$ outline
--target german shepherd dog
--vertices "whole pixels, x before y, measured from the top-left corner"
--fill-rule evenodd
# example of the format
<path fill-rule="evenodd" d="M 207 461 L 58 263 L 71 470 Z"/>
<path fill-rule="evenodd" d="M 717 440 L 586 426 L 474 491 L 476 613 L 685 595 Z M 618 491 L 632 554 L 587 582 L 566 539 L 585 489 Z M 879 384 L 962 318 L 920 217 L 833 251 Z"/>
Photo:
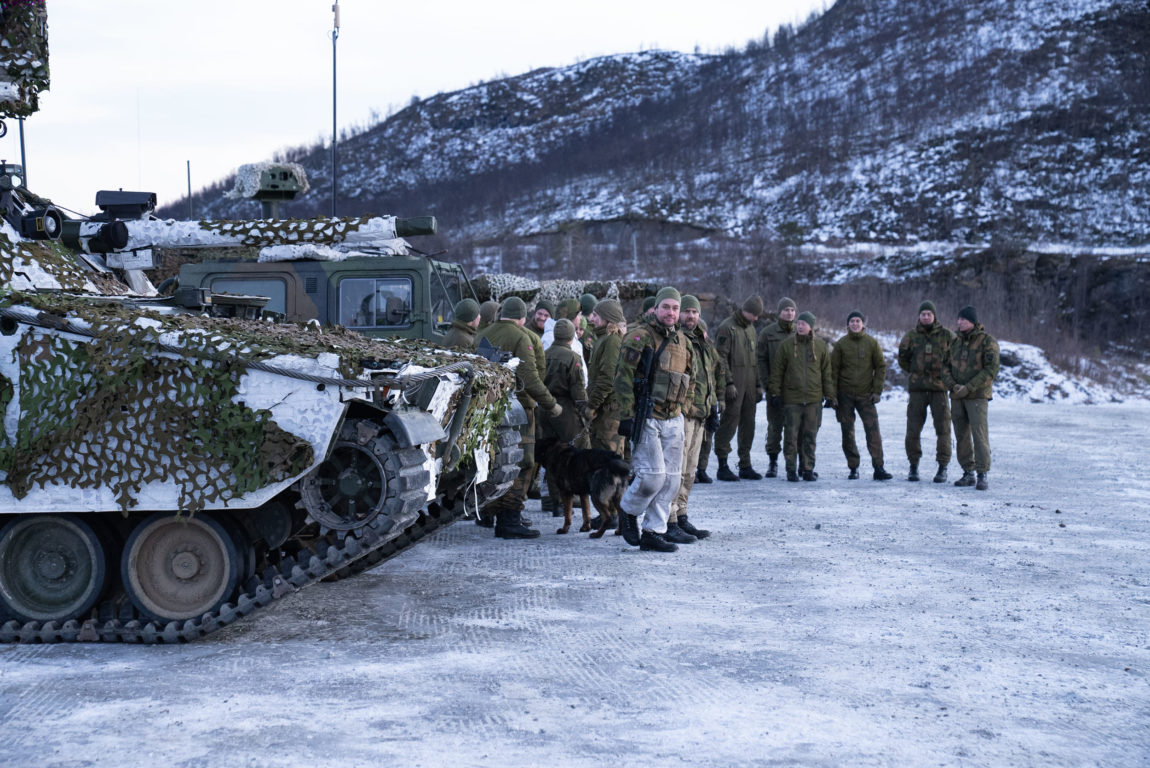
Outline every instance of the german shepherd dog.
<path fill-rule="evenodd" d="M 566 534 L 571 526 L 574 499 L 577 495 L 581 501 L 583 521 L 580 532 L 591 531 L 589 499 L 599 513 L 600 523 L 598 530 L 591 534 L 591 538 L 601 538 L 612 519 L 619 520 L 620 509 L 619 503 L 629 483 L 630 465 L 613 452 L 603 449 L 579 449 L 553 438 L 544 438 L 536 444 L 536 454 L 548 477 L 554 484 L 559 493 L 564 515 L 564 525 L 557 530 L 557 534 Z"/>

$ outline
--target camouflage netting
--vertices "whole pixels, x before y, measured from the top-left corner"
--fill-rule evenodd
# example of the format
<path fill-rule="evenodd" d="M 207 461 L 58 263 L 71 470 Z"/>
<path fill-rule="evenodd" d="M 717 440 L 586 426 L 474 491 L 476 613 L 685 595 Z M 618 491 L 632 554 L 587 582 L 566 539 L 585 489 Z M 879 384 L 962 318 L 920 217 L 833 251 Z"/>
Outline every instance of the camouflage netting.
<path fill-rule="evenodd" d="M 0 93 L 0 117 L 27 117 L 38 111 L 38 93 L 49 89 L 48 42 L 45 4 L 43 0 L 0 0 Z"/>
<path fill-rule="evenodd" d="M 88 322 L 94 341 L 78 342 L 51 335 L 28 334 L 16 350 L 21 367 L 21 421 L 0 452 L 0 465 L 14 494 L 21 498 L 34 486 L 55 483 L 84 488 L 113 487 L 123 510 L 133 507 L 140 487 L 155 480 L 176 481 L 181 489 L 180 509 L 194 512 L 206 504 L 230 499 L 299 473 L 313 461 L 311 444 L 278 428 L 268 411 L 256 411 L 232 401 L 249 362 L 286 354 L 312 358 L 326 352 L 338 356 L 340 375 L 352 379 L 368 368 L 387 368 L 409 363 L 431 368 L 460 360 L 458 355 L 426 349 L 424 342 L 372 340 L 347 330 L 162 313 L 61 295 L 10 294 L 0 305 L 20 304 L 51 314 Z M 469 417 L 459 439 L 467 457 L 485 439 L 489 445 L 514 379 L 507 368 L 469 357 L 477 371 Z M 159 354 L 160 335 L 177 332 L 186 354 L 179 358 Z M 0 382 L 0 400 L 11 397 L 11 382 Z"/>
<path fill-rule="evenodd" d="M 80 263 L 75 253 L 59 243 L 51 241 L 14 241 L 4 232 L 0 231 L 0 286 L 11 286 L 18 277 L 25 278 L 30 287 L 34 284 L 43 285 L 46 279 L 62 290 L 78 292 L 96 288 L 106 293 L 121 294 L 127 292 L 124 286 L 110 277 L 105 278 Z"/>
<path fill-rule="evenodd" d="M 642 298 L 655 295 L 661 286 L 657 284 L 634 281 L 597 281 L 555 280 L 539 281 L 512 274 L 484 274 L 471 279 L 480 301 L 493 300 L 500 301 L 509 296 L 518 296 L 530 305 L 539 300 L 559 302 L 569 299 L 578 299 L 585 293 L 590 293 L 600 299 L 613 298 L 623 301 Z"/>

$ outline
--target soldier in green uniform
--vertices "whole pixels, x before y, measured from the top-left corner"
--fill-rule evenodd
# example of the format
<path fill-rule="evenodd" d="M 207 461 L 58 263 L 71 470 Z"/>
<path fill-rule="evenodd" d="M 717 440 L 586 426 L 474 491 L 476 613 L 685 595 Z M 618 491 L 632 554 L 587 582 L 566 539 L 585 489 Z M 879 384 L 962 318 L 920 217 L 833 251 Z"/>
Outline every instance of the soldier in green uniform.
<path fill-rule="evenodd" d="M 526 315 L 526 304 L 517 297 L 509 297 L 501 305 L 501 319 L 484 330 L 480 336 L 497 348 L 509 352 L 519 360 L 516 370 L 517 392 L 528 418 L 528 423 L 521 428 L 521 444 L 524 456 L 520 472 L 510 490 L 492 504 L 496 513 L 495 536 L 502 538 L 535 538 L 540 533 L 523 525 L 521 515 L 526 499 L 528 486 L 534 473 L 535 415 L 536 402 L 551 418 L 558 418 L 563 410 L 545 386 L 534 363 L 536 338 L 523 329 Z"/>
<path fill-rule="evenodd" d="M 920 304 L 918 324 L 915 329 L 904 335 L 899 345 L 898 358 L 900 368 L 908 374 L 908 388 L 907 425 L 905 446 L 910 468 L 907 481 L 919 482 L 918 466 L 922 453 L 920 436 L 926 420 L 927 409 L 930 409 L 936 434 L 936 458 L 939 468 L 933 479 L 937 483 L 945 482 L 951 453 L 950 430 L 950 414 L 945 385 L 942 380 L 942 370 L 955 335 L 938 322 L 935 305 L 929 300 Z"/>
<path fill-rule="evenodd" d="M 880 481 L 891 479 L 891 475 L 884 470 L 883 449 L 876 405 L 880 400 L 885 381 L 885 359 L 877 340 L 865 332 L 865 317 L 857 309 L 848 315 L 848 333 L 835 342 L 831 355 L 832 378 L 835 382 L 838 405 L 836 416 L 841 426 L 843 450 L 847 460 L 849 472 L 848 479 L 858 479 L 860 458 L 854 435 L 856 412 L 861 419 L 865 432 L 867 447 L 872 460 L 873 478 Z"/>
<path fill-rule="evenodd" d="M 719 463 L 717 479 L 727 481 L 746 479 L 755 480 L 762 479 L 762 475 L 755 471 L 751 463 L 751 452 L 755 428 L 755 413 L 757 402 L 763 398 L 756 367 L 756 336 L 754 324 L 763 312 L 763 302 L 759 296 L 751 296 L 720 325 L 716 333 L 715 347 L 724 363 L 727 376 L 724 394 L 724 407 L 722 420 L 714 438 L 714 450 Z M 731 441 L 737 430 L 739 471 L 737 477 L 728 466 L 728 457 L 731 451 Z"/>
<path fill-rule="evenodd" d="M 800 480 L 815 481 L 819 476 L 814 472 L 817 432 L 821 422 L 821 407 L 825 398 L 829 407 L 836 406 L 835 387 L 826 342 L 814 336 L 813 329 L 816 319 L 811 312 L 802 312 L 796 322 L 796 335 L 782 342 L 772 363 L 769 391 L 776 407 L 782 406 L 784 414 L 784 453 L 787 480 L 792 482 Z"/>
<path fill-rule="evenodd" d="M 540 407 L 537 413 L 539 439 L 550 438 L 569 443 L 574 441 L 583 433 L 588 414 L 587 393 L 584 382 L 583 359 L 570 347 L 575 335 L 574 323 L 566 319 L 559 319 L 553 329 L 553 342 L 546 352 L 547 370 L 543 384 L 563 409 L 558 417 L 551 417 Z M 558 492 L 549 477 L 547 483 L 549 492 L 541 501 L 542 510 L 558 513 Z"/>
<path fill-rule="evenodd" d="M 795 320 L 797 313 L 796 303 L 788 297 L 783 297 L 778 304 L 776 322 L 767 325 L 760 333 L 756 342 L 756 352 L 760 383 L 766 389 L 771 373 L 771 363 L 783 341 L 795 334 Z M 769 464 L 765 476 L 771 478 L 776 477 L 778 470 L 777 459 L 782 447 L 782 438 L 784 418 L 782 408 L 773 406 L 769 398 L 766 407 L 768 424 L 765 450 L 768 454 Z"/>
<path fill-rule="evenodd" d="M 624 437 L 618 433 L 619 421 L 616 413 L 614 391 L 614 379 L 626 325 L 622 308 L 617 300 L 605 299 L 597 303 L 590 316 L 595 335 L 594 352 L 589 366 L 588 401 L 589 414 L 591 418 L 591 448 L 610 450 L 622 456 L 624 448 Z"/>
<path fill-rule="evenodd" d="M 499 315 L 501 306 L 499 302 L 492 300 L 486 300 L 480 307 L 480 323 L 477 330 L 481 332 L 497 320 Z"/>
<path fill-rule="evenodd" d="M 990 452 L 988 428 L 988 404 L 992 397 L 992 385 L 999 371 L 1000 359 L 998 343 L 978 322 L 975 308 L 969 305 L 960 309 L 957 323 L 958 333 L 942 371 L 942 379 L 950 393 L 958 462 L 963 470 L 963 476 L 954 484 L 959 487 L 976 485 L 977 490 L 987 490 L 989 486 L 987 477 L 990 467 Z"/>
<path fill-rule="evenodd" d="M 533 332 L 536 336 L 541 338 L 545 332 L 545 325 L 547 320 L 556 316 L 556 309 L 553 303 L 547 300 L 537 300 L 531 320 L 526 323 L 526 327 Z"/>
<path fill-rule="evenodd" d="M 695 474 L 695 484 L 710 484 L 714 481 L 707 472 L 710 455 L 712 451 L 714 432 L 710 430 L 704 430 L 701 442 L 697 467 Z M 717 381 L 721 378 L 723 386 L 717 389 L 717 393 L 725 390 L 726 374 L 721 361 L 718 357 L 717 350 L 714 357 L 714 367 L 711 373 Z M 713 341 L 708 332 L 708 328 L 704 319 L 699 317 L 698 326 L 708 344 L 714 349 Z M 719 403 L 720 409 L 724 403 Z"/>
<path fill-rule="evenodd" d="M 480 323 L 480 305 L 471 298 L 461 300 L 454 306 L 452 326 L 445 336 L 443 344 L 448 348 L 456 348 L 470 351 L 475 348 L 477 331 Z"/>
<path fill-rule="evenodd" d="M 580 311 L 578 321 L 576 325 L 577 336 L 582 344 L 584 361 L 589 364 L 593 354 L 595 339 L 593 331 L 593 326 L 590 321 L 590 316 L 598 302 L 595 296 L 589 293 L 584 293 L 580 299 Z"/>
<path fill-rule="evenodd" d="M 617 412 L 620 418 L 619 432 L 629 433 L 637 417 L 634 380 L 644 349 L 650 349 L 654 356 L 650 376 L 650 393 L 654 406 L 651 416 L 641 424 L 642 438 L 632 448 L 632 467 L 635 477 L 622 499 L 623 518 L 620 522 L 625 540 L 631 545 L 647 551 L 674 552 L 678 546 L 665 539 L 671 503 L 677 492 L 683 464 L 683 407 L 691 399 L 691 362 L 690 343 L 678 327 L 681 297 L 676 289 L 664 286 L 657 294 L 652 318 L 640 329 L 628 331 L 622 346 L 614 381 Z"/>
<path fill-rule="evenodd" d="M 716 417 L 720 407 L 718 395 L 725 387 L 725 379 L 721 373 L 716 378 L 716 373 L 719 369 L 717 352 L 700 325 L 700 302 L 693 294 L 681 297 L 680 327 L 691 343 L 692 369 L 696 372 L 693 381 L 691 401 L 684 406 L 684 440 L 683 463 L 679 491 L 671 504 L 666 539 L 675 543 L 689 543 L 709 536 L 711 532 L 696 527 L 688 520 L 687 506 L 697 469 L 704 434 L 717 428 Z"/>

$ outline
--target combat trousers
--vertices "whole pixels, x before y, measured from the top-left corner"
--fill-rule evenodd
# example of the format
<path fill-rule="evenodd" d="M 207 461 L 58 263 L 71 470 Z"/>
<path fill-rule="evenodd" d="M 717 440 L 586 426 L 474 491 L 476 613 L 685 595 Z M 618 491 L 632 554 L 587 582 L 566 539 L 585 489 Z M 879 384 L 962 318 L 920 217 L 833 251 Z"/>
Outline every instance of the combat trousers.
<path fill-rule="evenodd" d="M 709 465 L 709 459 L 712 451 L 713 439 L 713 433 L 704 430 L 701 442 L 698 460 L 698 470 L 705 473 Z"/>
<path fill-rule="evenodd" d="M 797 471 L 813 470 L 815 465 L 816 440 L 818 429 L 821 423 L 821 402 L 809 404 L 787 404 L 783 405 L 784 415 L 784 433 L 783 448 L 787 472 L 796 470 L 796 460 L 798 460 Z"/>
<path fill-rule="evenodd" d="M 590 447 L 594 449 L 603 449 L 612 451 L 622 457 L 624 453 L 624 437 L 618 434 L 619 420 L 614 418 L 608 413 L 599 413 L 592 422 L 590 430 Z"/>
<path fill-rule="evenodd" d="M 907 430 L 905 440 L 905 445 L 908 461 L 912 464 L 918 464 L 922 456 L 920 436 L 926 421 L 927 407 L 930 409 L 936 434 L 936 461 L 942 465 L 948 464 L 951 457 L 950 426 L 951 417 L 947 394 L 943 392 L 927 391 L 911 391 L 909 395 L 907 410 Z"/>
<path fill-rule="evenodd" d="M 988 401 L 984 399 L 952 399 L 952 418 L 954 429 L 958 462 L 963 471 L 988 472 L 990 468 L 990 451 L 988 429 Z"/>
<path fill-rule="evenodd" d="M 621 507 L 626 513 L 637 516 L 641 529 L 661 534 L 666 532 L 671 503 L 678 490 L 683 457 L 684 417 L 680 415 L 674 418 L 663 420 L 652 418 L 646 420 L 641 441 L 632 447 L 631 463 L 635 477 L 621 500 Z"/>
<path fill-rule="evenodd" d="M 492 511 L 503 510 L 522 511 L 525 506 L 530 486 L 535 474 L 536 467 L 534 454 L 536 422 L 534 408 L 526 409 L 527 423 L 520 426 L 521 441 L 520 446 L 523 451 L 523 458 L 519 465 L 520 471 L 510 489 L 501 497 L 493 502 L 491 506 Z"/>
<path fill-rule="evenodd" d="M 755 427 L 756 391 L 754 387 L 749 387 L 746 391 L 740 392 L 738 397 L 732 402 L 728 403 L 723 411 L 719 427 L 714 436 L 714 448 L 716 457 L 722 462 L 726 462 L 731 450 L 731 441 L 737 430 L 738 467 L 743 468 L 751 468 L 751 456 Z"/>
<path fill-rule="evenodd" d="M 860 464 L 860 456 L 856 443 L 854 431 L 856 412 L 861 419 L 864 429 L 867 447 L 872 461 L 872 467 L 876 469 L 883 467 L 884 463 L 882 441 L 876 407 L 869 395 L 859 398 L 848 395 L 839 394 L 838 399 L 839 404 L 836 415 L 841 427 L 843 451 L 850 469 L 857 469 Z"/>
<path fill-rule="evenodd" d="M 669 520 L 676 523 L 679 515 L 685 513 L 689 496 L 694 483 L 703 440 L 706 430 L 702 419 L 684 417 L 683 462 L 679 489 L 671 505 Z"/>
<path fill-rule="evenodd" d="M 767 406 L 767 418 L 768 422 L 766 444 L 765 449 L 769 457 L 775 459 L 781 451 L 783 429 L 785 420 L 783 406 L 771 406 L 768 397 Z"/>

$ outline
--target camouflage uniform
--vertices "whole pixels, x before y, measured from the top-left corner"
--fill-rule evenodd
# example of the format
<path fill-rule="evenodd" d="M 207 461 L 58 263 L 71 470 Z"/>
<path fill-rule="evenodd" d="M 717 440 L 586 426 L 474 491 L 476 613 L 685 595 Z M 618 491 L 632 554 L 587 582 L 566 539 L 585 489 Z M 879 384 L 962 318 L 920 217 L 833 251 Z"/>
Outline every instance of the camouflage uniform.
<path fill-rule="evenodd" d="M 857 470 L 860 460 L 854 433 L 856 411 L 862 421 L 873 468 L 880 469 L 884 466 L 882 441 L 875 404 L 881 396 L 885 380 L 885 360 L 878 341 L 864 331 L 857 333 L 849 332 L 835 343 L 831 356 L 832 377 L 835 382 L 838 402 L 836 416 L 841 426 L 843 451 L 850 469 Z"/>
<path fill-rule="evenodd" d="M 470 351 L 476 348 L 477 330 L 468 324 L 460 322 L 456 320 L 452 324 L 451 328 L 445 336 L 443 342 L 444 347 L 451 349 L 461 349 Z"/>
<path fill-rule="evenodd" d="M 726 381 L 719 365 L 717 352 L 700 327 L 696 327 L 688 336 L 692 355 L 692 369 L 698 372 L 693 381 L 691 401 L 684 406 L 684 457 L 679 490 L 671 505 L 669 521 L 676 523 L 680 514 L 685 514 L 690 492 L 693 486 L 704 436 L 706 432 L 704 424 L 713 406 L 718 404 L 719 393 L 725 388 Z"/>
<path fill-rule="evenodd" d="M 591 448 L 612 450 L 622 457 L 625 438 L 618 434 L 619 419 L 615 411 L 614 382 L 623 337 L 616 333 L 608 333 L 607 326 L 593 329 L 595 334 L 594 352 L 589 367 L 588 406 L 593 414 L 591 429 Z"/>
<path fill-rule="evenodd" d="M 521 428 L 523 455 L 520 473 L 511 489 L 491 505 L 496 509 L 507 509 L 522 510 L 525 504 L 529 484 L 535 468 L 534 446 L 535 442 L 535 410 L 536 402 L 546 410 L 552 409 L 557 402 L 547 389 L 534 364 L 538 342 L 537 337 L 521 328 L 512 320 L 501 319 L 484 330 L 480 336 L 497 348 L 511 353 L 520 360 L 516 370 L 517 395 L 528 417 L 528 423 Z"/>
<path fill-rule="evenodd" d="M 951 455 L 950 430 L 950 414 L 945 385 L 942 380 L 942 370 L 955 335 L 936 320 L 929 328 L 920 324 L 904 336 L 899 345 L 898 358 L 900 368 L 908 374 L 907 430 L 905 440 L 906 453 L 911 466 L 917 466 L 922 454 L 920 435 L 926 420 L 927 409 L 930 408 L 936 434 L 936 461 L 944 468 L 949 462 Z"/>
<path fill-rule="evenodd" d="M 831 375 L 830 357 L 825 340 L 815 337 L 813 331 L 805 336 L 796 335 L 782 342 L 772 363 L 769 390 L 771 396 L 781 397 L 784 416 L 784 456 L 788 473 L 796 471 L 796 459 L 799 458 L 798 472 L 814 471 L 817 433 L 821 420 L 821 409 L 824 398 L 835 398 L 835 385 Z"/>
<path fill-rule="evenodd" d="M 738 433 L 738 460 L 740 469 L 751 469 L 751 455 L 755 426 L 755 408 L 761 393 L 756 370 L 755 331 L 753 322 L 745 318 L 741 309 L 736 309 L 734 313 L 722 322 L 717 330 L 715 346 L 719 356 L 725 362 L 727 377 L 726 389 L 729 394 L 733 387 L 734 399 L 728 399 L 724 396 L 725 406 L 719 428 L 714 436 L 714 453 L 721 463 L 726 464 L 731 450 L 731 439 Z"/>
<path fill-rule="evenodd" d="M 984 475 L 990 468 L 990 453 L 987 416 L 988 403 L 992 398 L 992 384 L 997 376 L 1000 364 L 998 341 L 986 333 L 982 325 L 976 323 L 972 330 L 958 333 L 951 347 L 947 362 L 941 371 L 944 384 L 952 393 L 952 413 L 958 461 L 964 472 L 974 471 Z M 969 392 L 959 395 L 953 394 L 958 385 L 965 386 Z"/>
<path fill-rule="evenodd" d="M 651 394 L 655 405 L 651 416 L 643 426 L 643 440 L 632 449 L 632 466 L 635 476 L 620 504 L 625 512 L 636 517 L 643 531 L 661 535 L 666 533 L 671 503 L 677 493 L 683 461 L 683 406 L 691 399 L 691 344 L 677 326 L 668 328 L 652 317 L 647 324 L 636 331 L 629 330 L 622 345 L 614 382 L 617 414 L 621 420 L 635 418 L 634 376 L 644 348 L 663 349 L 653 367 Z"/>
<path fill-rule="evenodd" d="M 779 320 L 766 326 L 759 334 L 756 344 L 756 352 L 759 378 L 762 386 L 767 389 L 771 374 L 771 366 L 781 344 L 787 339 L 795 335 L 795 322 Z M 784 418 L 782 406 L 773 407 L 768 399 L 767 406 L 767 419 L 768 423 L 765 449 L 771 462 L 775 462 L 780 452 Z"/>

